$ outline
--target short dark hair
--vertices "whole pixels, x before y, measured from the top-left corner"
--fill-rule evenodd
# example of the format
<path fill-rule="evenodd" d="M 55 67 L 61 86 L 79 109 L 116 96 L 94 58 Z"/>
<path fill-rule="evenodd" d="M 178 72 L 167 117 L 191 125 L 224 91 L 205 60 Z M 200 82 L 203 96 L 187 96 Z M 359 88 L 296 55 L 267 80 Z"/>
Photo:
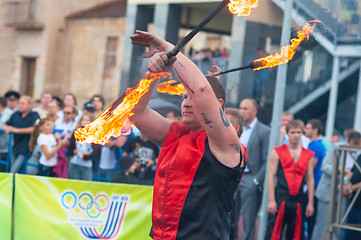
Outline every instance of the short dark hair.
<path fill-rule="evenodd" d="M 312 127 L 312 129 L 316 129 L 318 130 L 317 133 L 319 135 L 323 134 L 323 124 L 320 120 L 316 119 L 312 119 L 308 121 L 307 124 L 310 124 Z"/>
<path fill-rule="evenodd" d="M 91 101 L 92 103 L 95 98 L 99 98 L 103 105 L 104 108 L 105 104 L 105 100 L 103 96 L 99 94 L 96 94 L 92 96 Z"/>
<path fill-rule="evenodd" d="M 288 133 L 290 129 L 299 128 L 300 128 L 302 132 L 303 130 L 304 125 L 302 121 L 298 120 L 291 120 L 286 126 L 286 132 Z"/>
<path fill-rule="evenodd" d="M 257 111 L 258 109 L 258 104 L 256 100 L 252 98 L 246 98 L 241 101 L 248 100 L 249 100 L 255 108 Z"/>
<path fill-rule="evenodd" d="M 354 144 L 359 144 L 361 140 L 361 135 L 360 133 L 356 131 L 353 131 L 349 133 L 348 138 L 348 142 L 353 141 L 356 143 Z"/>
<path fill-rule="evenodd" d="M 223 85 L 219 79 L 213 76 L 207 76 L 206 78 L 211 86 L 213 91 L 218 99 L 222 99 L 224 103 L 222 108 L 223 110 L 226 102 L 226 94 L 225 89 Z"/>

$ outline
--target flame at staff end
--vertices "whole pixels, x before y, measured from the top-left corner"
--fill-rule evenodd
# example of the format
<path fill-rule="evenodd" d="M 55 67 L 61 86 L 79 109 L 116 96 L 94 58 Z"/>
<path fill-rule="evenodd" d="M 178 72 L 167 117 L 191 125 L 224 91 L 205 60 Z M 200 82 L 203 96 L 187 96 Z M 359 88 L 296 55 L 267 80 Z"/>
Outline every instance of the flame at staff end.
<path fill-rule="evenodd" d="M 296 38 L 291 39 L 291 44 L 287 46 L 281 48 L 281 53 L 276 53 L 272 55 L 259 59 L 253 61 L 251 65 L 253 70 L 261 70 L 259 69 L 274 67 L 281 64 L 286 63 L 293 58 L 294 55 L 296 51 L 296 49 L 299 45 L 304 39 L 309 39 L 309 35 L 313 30 L 317 22 L 321 22 L 318 20 L 313 20 L 306 23 L 306 27 L 305 25 L 302 30 L 298 30 L 297 33 L 298 37 Z M 310 26 L 309 22 L 316 23 L 311 26 Z"/>
<path fill-rule="evenodd" d="M 163 93 L 168 93 L 174 95 L 179 95 L 185 92 L 185 89 L 182 83 L 178 82 L 175 80 L 168 80 L 170 81 L 163 82 L 159 84 L 158 83 L 157 90 L 158 92 Z"/>
<path fill-rule="evenodd" d="M 133 115 L 132 110 L 136 105 L 139 101 L 142 96 L 149 91 L 149 87 L 152 82 L 160 78 L 164 79 L 172 75 L 168 72 L 156 73 L 152 73 L 148 72 L 145 78 L 141 79 L 137 86 L 133 88 L 128 89 L 123 100 L 120 105 L 115 108 L 111 114 L 111 106 L 106 110 L 96 119 L 91 123 L 75 131 L 75 138 L 81 142 L 94 143 L 103 145 L 107 143 L 111 137 L 117 137 L 124 133 L 129 132 L 131 124 L 128 118 Z"/>
<path fill-rule="evenodd" d="M 239 16 L 249 16 L 251 12 L 251 8 L 256 8 L 258 5 L 258 0 L 230 0 L 228 4 L 227 5 L 229 9 L 229 10 L 232 14 L 236 14 Z"/>

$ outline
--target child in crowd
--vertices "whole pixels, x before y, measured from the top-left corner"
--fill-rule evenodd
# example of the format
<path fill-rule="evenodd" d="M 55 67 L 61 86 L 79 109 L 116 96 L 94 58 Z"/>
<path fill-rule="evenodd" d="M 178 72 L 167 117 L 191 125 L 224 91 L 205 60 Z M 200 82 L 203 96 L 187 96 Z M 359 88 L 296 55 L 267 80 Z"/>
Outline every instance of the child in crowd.
<path fill-rule="evenodd" d="M 99 158 L 100 154 L 101 147 L 100 145 L 85 143 L 81 143 L 74 138 L 74 131 L 70 139 L 70 144 L 68 152 L 70 158 L 69 173 L 69 178 L 71 179 L 88 180 L 92 180 L 93 176 L 92 169 L 93 165 L 92 158 Z M 93 116 L 89 113 L 84 113 L 81 118 L 77 127 L 78 128 L 88 124 L 93 121 Z"/>
<path fill-rule="evenodd" d="M 30 151 L 33 151 L 36 145 L 40 146 L 41 152 L 41 156 L 39 162 L 39 175 L 44 176 L 54 176 L 53 172 L 53 168 L 57 165 L 57 154 L 58 150 L 67 144 L 67 140 L 59 140 L 57 144 L 55 137 L 52 133 L 53 127 L 52 122 L 47 118 L 42 119 L 38 119 L 35 123 L 34 128 L 29 144 Z"/>

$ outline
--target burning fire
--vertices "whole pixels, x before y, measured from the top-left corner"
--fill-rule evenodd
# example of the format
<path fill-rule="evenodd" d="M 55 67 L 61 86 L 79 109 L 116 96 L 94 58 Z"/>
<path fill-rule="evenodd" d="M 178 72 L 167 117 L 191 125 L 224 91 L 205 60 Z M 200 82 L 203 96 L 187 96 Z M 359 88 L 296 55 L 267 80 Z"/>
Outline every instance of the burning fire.
<path fill-rule="evenodd" d="M 317 22 L 321 22 L 318 20 L 309 21 L 316 23 L 311 26 L 308 21 L 302 30 L 297 31 L 298 38 L 291 39 L 291 44 L 287 46 L 281 48 L 281 53 L 276 53 L 272 55 L 259 59 L 253 61 L 251 65 L 251 66 L 253 70 L 257 70 L 265 68 L 272 67 L 276 66 L 280 64 L 286 63 L 293 58 L 296 49 L 299 45 L 304 39 L 309 39 L 309 35 L 313 30 Z"/>
<path fill-rule="evenodd" d="M 227 5 L 229 9 L 229 10 L 232 14 L 236 14 L 239 16 L 249 16 L 251 11 L 251 8 L 256 8 L 258 5 L 258 0 L 230 0 L 228 4 Z"/>
<path fill-rule="evenodd" d="M 178 82 L 175 80 L 172 80 L 158 84 L 157 89 L 158 92 L 163 93 L 168 93 L 174 95 L 179 95 L 185 92 L 185 89 L 182 83 Z"/>
<path fill-rule="evenodd" d="M 126 135 L 130 133 L 131 124 L 128 118 L 133 115 L 132 110 L 136 105 L 144 94 L 148 92 L 150 84 L 154 81 L 160 78 L 164 79 L 170 76 L 171 74 L 167 72 L 157 73 L 150 73 L 148 72 L 145 78 L 141 79 L 137 86 L 133 88 L 128 89 L 122 102 L 112 111 L 112 106 L 106 110 L 95 120 L 91 123 L 75 131 L 75 138 L 81 142 L 93 143 L 100 144 L 106 144 L 111 137 L 117 137 L 122 134 Z"/>

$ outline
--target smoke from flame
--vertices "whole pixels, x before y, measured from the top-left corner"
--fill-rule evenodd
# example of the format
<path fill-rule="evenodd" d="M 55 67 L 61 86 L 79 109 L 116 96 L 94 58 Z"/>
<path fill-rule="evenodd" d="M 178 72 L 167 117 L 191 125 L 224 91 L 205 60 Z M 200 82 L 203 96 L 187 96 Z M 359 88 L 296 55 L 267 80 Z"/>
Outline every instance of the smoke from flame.
<path fill-rule="evenodd" d="M 148 72 L 145 78 L 141 79 L 137 86 L 133 88 L 128 89 L 122 102 L 111 112 L 112 105 L 106 110 L 95 120 L 91 123 L 75 131 L 75 137 L 78 141 L 83 142 L 101 144 L 106 144 L 111 137 L 117 137 L 123 134 L 123 135 L 130 134 L 130 130 L 131 124 L 128 118 L 133 115 L 132 110 L 136 105 L 139 101 L 142 96 L 149 91 L 149 87 L 152 82 L 161 78 L 165 79 L 171 75 L 171 74 L 167 72 L 157 73 L 150 73 Z"/>
<path fill-rule="evenodd" d="M 287 46 L 281 48 L 281 53 L 276 53 L 272 55 L 259 59 L 253 61 L 251 65 L 253 70 L 257 70 L 265 68 L 274 67 L 280 64 L 286 63 L 293 58 L 296 49 L 299 45 L 304 39 L 309 39 L 309 35 L 313 30 L 315 26 L 316 23 L 321 22 L 317 20 L 309 21 L 311 22 L 315 22 L 311 27 L 307 21 L 306 26 L 304 26 L 302 30 L 298 30 L 297 33 L 298 37 L 296 38 L 291 39 L 291 44 Z"/>
<path fill-rule="evenodd" d="M 251 8 L 256 8 L 258 5 L 258 0 L 230 0 L 228 4 L 227 5 L 229 9 L 229 10 L 232 14 L 236 14 L 239 16 L 249 16 L 251 11 Z"/>
<path fill-rule="evenodd" d="M 158 92 L 163 93 L 168 93 L 174 95 L 179 95 L 185 92 L 185 89 L 182 83 L 178 82 L 175 80 L 172 80 L 158 84 L 157 89 Z"/>

